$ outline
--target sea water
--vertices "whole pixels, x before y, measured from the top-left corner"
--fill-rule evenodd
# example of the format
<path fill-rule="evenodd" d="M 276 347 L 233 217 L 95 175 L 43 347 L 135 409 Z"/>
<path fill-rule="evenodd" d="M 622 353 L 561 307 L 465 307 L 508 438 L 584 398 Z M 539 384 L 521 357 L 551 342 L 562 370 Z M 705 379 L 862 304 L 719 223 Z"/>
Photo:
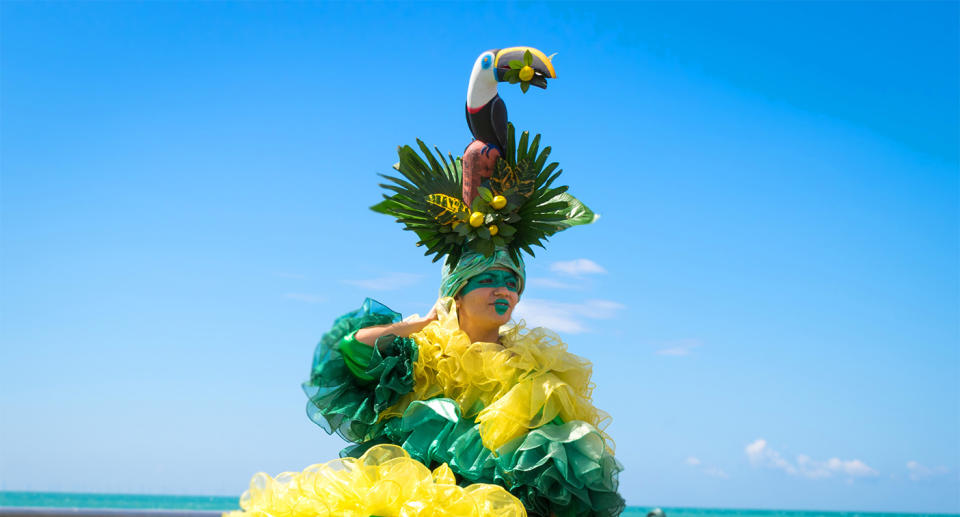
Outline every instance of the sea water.
<path fill-rule="evenodd" d="M 238 497 L 210 496 L 185 496 L 73 493 L 12 492 L 0 492 L 0 507 L 42 507 L 75 508 L 146 509 L 209 511 L 226 511 L 238 509 Z M 813 511 L 727 509 L 686 508 L 661 507 L 668 517 L 881 517 L 960 517 L 960 514 L 929 514 Z M 645 517 L 651 507 L 629 507 L 621 517 Z"/>

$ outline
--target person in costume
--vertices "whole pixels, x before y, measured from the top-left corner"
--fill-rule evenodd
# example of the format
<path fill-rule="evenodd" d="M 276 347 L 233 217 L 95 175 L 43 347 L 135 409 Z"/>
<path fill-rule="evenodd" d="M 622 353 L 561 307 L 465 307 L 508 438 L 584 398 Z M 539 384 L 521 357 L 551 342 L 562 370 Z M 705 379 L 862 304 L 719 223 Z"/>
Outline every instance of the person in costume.
<path fill-rule="evenodd" d="M 540 136 L 516 135 L 495 89 L 498 81 L 546 87 L 546 78 L 556 78 L 550 58 L 528 46 L 484 52 L 476 61 L 468 91 L 467 120 L 475 139 L 460 158 L 445 158 L 418 141 L 419 153 L 409 146 L 399 147 L 398 177 L 387 176 L 385 200 L 371 208 L 391 216 L 416 233 L 427 254 L 444 261 L 439 298 L 426 317 L 405 318 L 369 297 L 360 308 L 337 319 L 316 348 L 309 380 L 303 383 L 309 417 L 329 433 L 337 433 L 351 444 L 340 453 L 344 458 L 273 478 L 259 473 L 240 502 L 244 514 L 279 516 L 338 515 L 415 517 L 420 516 L 617 516 L 625 509 L 617 490 L 617 477 L 622 468 L 613 455 L 613 441 L 603 432 L 610 418 L 592 405 L 591 363 L 567 351 L 566 346 L 552 331 L 511 322 L 511 316 L 525 288 L 525 266 L 521 254 L 560 230 L 595 221 L 596 215 L 563 188 L 552 186 L 561 172 L 556 163 L 547 164 L 550 148 L 539 149 Z M 486 108 L 488 116 L 470 118 Z"/>

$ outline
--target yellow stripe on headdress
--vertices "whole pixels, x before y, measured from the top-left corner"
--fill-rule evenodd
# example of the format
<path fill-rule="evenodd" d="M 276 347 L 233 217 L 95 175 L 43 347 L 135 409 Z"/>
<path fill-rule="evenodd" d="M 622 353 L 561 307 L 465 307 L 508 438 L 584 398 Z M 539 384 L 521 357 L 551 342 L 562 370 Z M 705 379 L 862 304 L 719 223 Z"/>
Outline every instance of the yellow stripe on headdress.
<path fill-rule="evenodd" d="M 431 204 L 441 208 L 450 214 L 455 214 L 462 211 L 466 211 L 466 206 L 460 199 L 441 193 L 435 193 L 427 196 L 426 201 Z M 442 213 L 435 217 L 440 221 L 440 215 L 447 215 Z"/>

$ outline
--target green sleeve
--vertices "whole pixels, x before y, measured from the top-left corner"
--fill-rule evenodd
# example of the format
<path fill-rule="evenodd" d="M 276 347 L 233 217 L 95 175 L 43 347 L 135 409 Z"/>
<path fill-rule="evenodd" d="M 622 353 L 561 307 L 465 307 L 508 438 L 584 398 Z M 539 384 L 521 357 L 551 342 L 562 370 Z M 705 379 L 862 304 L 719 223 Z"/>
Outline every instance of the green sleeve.
<path fill-rule="evenodd" d="M 342 339 L 339 345 L 340 351 L 343 355 L 346 365 L 352 374 L 360 380 L 365 381 L 373 381 L 374 377 L 365 372 L 370 366 L 373 353 L 373 347 L 359 341 L 355 337 L 357 330 L 355 330 Z"/>
<path fill-rule="evenodd" d="M 336 433 L 354 443 L 377 438 L 383 431 L 383 425 L 379 420 L 379 414 L 413 389 L 413 365 L 417 359 L 418 350 L 414 340 L 390 335 L 382 336 L 374 347 L 356 341 L 355 332 L 362 328 L 399 322 L 402 316 L 372 299 L 367 299 L 360 308 L 337 319 L 330 331 L 324 334 L 315 350 L 309 379 L 301 385 L 308 398 L 307 416 L 329 433 Z"/>

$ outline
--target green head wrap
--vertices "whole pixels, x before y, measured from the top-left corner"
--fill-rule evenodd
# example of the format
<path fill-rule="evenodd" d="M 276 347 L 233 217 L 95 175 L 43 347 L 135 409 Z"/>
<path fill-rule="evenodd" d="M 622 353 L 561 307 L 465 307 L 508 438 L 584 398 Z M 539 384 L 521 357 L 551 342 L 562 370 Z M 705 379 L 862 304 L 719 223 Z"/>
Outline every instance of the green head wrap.
<path fill-rule="evenodd" d="M 512 271 L 517 275 L 519 283 L 518 293 L 522 293 L 525 285 L 525 266 L 521 258 L 518 266 L 504 249 L 497 249 L 493 256 L 487 257 L 482 254 L 465 250 L 456 267 L 452 270 L 445 264 L 443 268 L 440 292 L 440 297 L 454 297 L 462 289 L 469 279 L 490 269 L 497 268 L 502 268 Z"/>

